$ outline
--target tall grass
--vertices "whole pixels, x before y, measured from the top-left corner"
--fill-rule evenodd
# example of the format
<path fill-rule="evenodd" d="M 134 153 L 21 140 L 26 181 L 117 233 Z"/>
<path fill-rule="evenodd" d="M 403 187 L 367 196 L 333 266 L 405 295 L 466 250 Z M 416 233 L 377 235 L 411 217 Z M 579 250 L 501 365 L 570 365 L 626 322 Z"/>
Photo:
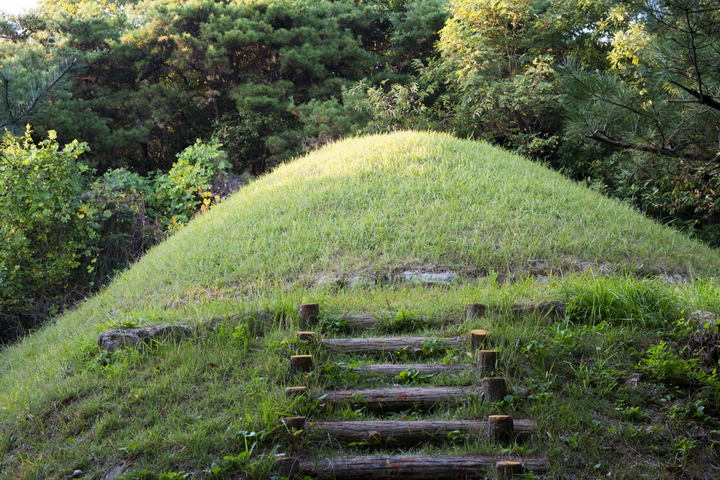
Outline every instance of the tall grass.
<path fill-rule="evenodd" d="M 679 294 L 657 279 L 641 279 L 626 277 L 594 277 L 582 282 L 570 282 L 560 290 L 568 302 L 567 313 L 570 319 L 585 322 L 597 323 L 604 321 L 618 325 L 632 325 L 649 328 L 658 328 L 669 324 L 681 317 L 683 308 Z"/>

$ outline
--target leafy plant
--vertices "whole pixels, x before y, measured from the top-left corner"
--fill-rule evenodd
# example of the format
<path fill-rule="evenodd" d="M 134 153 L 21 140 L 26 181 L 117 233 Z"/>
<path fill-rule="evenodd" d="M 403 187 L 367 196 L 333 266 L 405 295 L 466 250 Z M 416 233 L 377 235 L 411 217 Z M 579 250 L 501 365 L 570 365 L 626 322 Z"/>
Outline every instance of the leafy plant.
<path fill-rule="evenodd" d="M 418 312 L 414 310 L 399 309 L 394 316 L 386 319 L 384 318 L 379 321 L 378 328 L 384 331 L 391 332 L 400 332 L 411 331 L 423 323 L 418 317 Z"/>
<path fill-rule="evenodd" d="M 417 369 L 410 369 L 408 370 L 404 370 L 394 377 L 397 380 L 404 383 L 418 382 L 427 381 L 434 376 L 430 374 L 425 375 L 421 374 Z"/>
<path fill-rule="evenodd" d="M 15 329 L 20 334 L 26 329 L 35 327 L 39 319 L 57 311 L 57 302 L 67 295 L 71 285 L 77 282 L 76 273 L 83 264 L 92 272 L 92 262 L 86 263 L 92 256 L 92 243 L 97 235 L 97 227 L 89 211 L 89 206 L 83 195 L 90 169 L 77 159 L 88 149 L 87 144 L 74 141 L 61 148 L 52 131 L 47 139 L 37 144 L 32 139 L 29 127 L 22 138 L 17 138 L 6 132 L 0 147 L 0 315 L 0 339 Z"/>
<path fill-rule="evenodd" d="M 205 211 L 221 199 L 210 192 L 210 182 L 213 176 L 221 173 L 231 165 L 226 161 L 226 154 L 220 150 L 221 145 L 217 143 L 206 144 L 198 139 L 195 144 L 188 147 L 177 155 L 178 159 L 167 174 L 156 174 L 155 183 L 155 199 L 154 206 L 167 226 L 172 230 L 188 222 L 197 211 Z"/>

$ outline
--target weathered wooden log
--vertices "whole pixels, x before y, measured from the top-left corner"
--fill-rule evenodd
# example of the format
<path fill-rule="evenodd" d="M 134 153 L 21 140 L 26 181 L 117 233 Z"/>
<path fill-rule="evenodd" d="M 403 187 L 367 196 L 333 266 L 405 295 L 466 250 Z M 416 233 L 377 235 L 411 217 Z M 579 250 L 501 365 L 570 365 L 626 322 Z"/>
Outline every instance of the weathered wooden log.
<path fill-rule="evenodd" d="M 290 358 L 289 374 L 292 375 L 299 373 L 305 373 L 309 372 L 313 370 L 313 355 L 293 355 Z"/>
<path fill-rule="evenodd" d="M 432 340 L 436 340 L 446 348 L 458 348 L 464 343 L 465 337 L 459 337 L 441 338 L 435 337 L 381 337 L 379 338 L 360 338 L 338 339 L 323 339 L 322 342 L 329 350 L 347 353 L 363 354 L 368 353 L 396 352 L 404 350 L 414 353 L 422 353 L 423 342 Z"/>
<path fill-rule="evenodd" d="M 487 436 L 487 421 L 479 420 L 423 421 L 399 421 L 381 420 L 379 421 L 343 421 L 333 422 L 321 421 L 313 423 L 308 423 L 306 431 L 313 437 L 328 438 L 347 444 L 368 441 L 372 432 L 380 437 L 380 443 L 387 446 L 408 445 L 430 442 L 446 442 L 450 436 L 461 436 L 472 437 Z M 521 441 L 526 441 L 536 431 L 537 425 L 534 420 L 526 419 L 518 419 L 513 421 L 513 427 L 512 438 Z"/>
<path fill-rule="evenodd" d="M 514 437 L 514 421 L 512 417 L 508 415 L 492 415 L 488 417 L 487 426 L 487 436 L 490 441 L 495 443 L 506 444 L 512 441 Z"/>
<path fill-rule="evenodd" d="M 339 316 L 338 318 L 346 322 L 346 327 L 353 330 L 369 330 L 374 328 L 377 324 L 377 319 L 372 315 L 365 314 L 351 315 L 344 314 Z"/>
<path fill-rule="evenodd" d="M 437 404 L 448 402 L 455 402 L 466 401 L 479 393 L 476 389 L 469 387 L 419 387 L 417 388 L 388 388 L 349 390 L 326 391 L 323 397 L 323 401 L 330 404 L 349 403 L 356 405 L 361 405 L 371 409 L 392 410 L 412 408 L 416 406 L 422 408 L 430 408 Z"/>
<path fill-rule="evenodd" d="M 394 455 L 392 456 L 368 456 L 358 457 L 324 458 L 317 461 L 286 458 L 276 460 L 275 472 L 288 477 L 308 475 L 320 480 L 332 479 L 337 480 L 419 480 L 423 479 L 454 480 L 461 478 L 487 478 L 488 472 L 494 470 L 496 463 L 511 461 L 521 463 L 525 471 L 537 474 L 545 473 L 549 468 L 549 461 L 544 457 L 496 457 L 477 455 Z"/>
<path fill-rule="evenodd" d="M 308 391 L 307 387 L 303 386 L 297 386 L 295 387 L 289 387 L 285 388 L 285 393 L 287 397 L 308 396 Z"/>
<path fill-rule="evenodd" d="M 478 349 L 485 343 L 488 332 L 485 330 L 479 329 L 475 329 L 477 330 L 472 330 L 471 335 L 471 348 L 473 351 Z"/>
<path fill-rule="evenodd" d="M 519 475 L 523 472 L 523 466 L 521 462 L 511 461 L 500 461 L 496 463 L 496 468 L 497 476 L 498 480 L 511 480 L 514 476 Z"/>
<path fill-rule="evenodd" d="M 466 306 L 466 320 L 470 321 L 479 318 L 483 317 L 485 314 L 487 309 L 486 305 L 478 303 L 468 303 Z"/>
<path fill-rule="evenodd" d="M 477 350 L 477 366 L 478 372 L 482 375 L 488 375 L 493 374 L 496 368 L 497 358 L 497 351 L 493 350 Z"/>
<path fill-rule="evenodd" d="M 469 370 L 473 367 L 467 364 L 459 363 L 451 363 L 449 364 L 366 364 L 355 367 L 345 367 L 362 376 L 368 376 L 394 377 L 405 371 L 410 371 L 415 370 L 421 375 L 438 375 L 450 373 L 458 373 L 464 370 Z"/>
<path fill-rule="evenodd" d="M 503 400 L 508 393 L 506 385 L 505 379 L 501 377 L 491 377 L 482 379 L 482 388 L 485 400 L 489 402 L 498 402 Z"/>
<path fill-rule="evenodd" d="M 319 316 L 319 304 L 315 303 L 310 303 L 306 304 L 301 304 L 299 308 L 300 318 L 300 323 L 302 328 L 307 328 L 310 326 L 317 324 Z"/>

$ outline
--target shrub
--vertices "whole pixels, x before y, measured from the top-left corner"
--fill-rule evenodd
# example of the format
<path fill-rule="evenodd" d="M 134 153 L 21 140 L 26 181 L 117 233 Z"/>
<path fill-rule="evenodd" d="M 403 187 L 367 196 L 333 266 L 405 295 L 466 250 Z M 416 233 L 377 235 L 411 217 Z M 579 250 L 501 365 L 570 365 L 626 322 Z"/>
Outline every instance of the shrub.
<path fill-rule="evenodd" d="M 82 194 L 86 188 L 89 168 L 76 160 L 88 149 L 86 144 L 74 141 L 61 148 L 56 141 L 55 133 L 51 131 L 47 139 L 37 144 L 33 142 L 29 127 L 21 138 L 6 134 L 0 146 L 0 316 L 0 338 L 7 338 L 34 326 L 39 318 L 51 312 L 51 308 L 71 290 L 74 273 L 91 252 L 89 245 L 97 235 L 96 226 L 88 212 L 88 206 Z"/>
<path fill-rule="evenodd" d="M 155 178 L 156 190 L 154 205 L 160 221 L 171 229 L 187 223 L 198 210 L 205 211 L 213 204 L 219 202 L 220 198 L 211 194 L 210 189 L 210 183 L 214 175 L 222 173 L 231 166 L 226 159 L 226 154 L 219 149 L 221 145 L 217 143 L 205 144 L 198 139 L 195 144 L 184 149 L 181 153 L 177 154 L 178 160 L 167 174 L 157 174 Z"/>

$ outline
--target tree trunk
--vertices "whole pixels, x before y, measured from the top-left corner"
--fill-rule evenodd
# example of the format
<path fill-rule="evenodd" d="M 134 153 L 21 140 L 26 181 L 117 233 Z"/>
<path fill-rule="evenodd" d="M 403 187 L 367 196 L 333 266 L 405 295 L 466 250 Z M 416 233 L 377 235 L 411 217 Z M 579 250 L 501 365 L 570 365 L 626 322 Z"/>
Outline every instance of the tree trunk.
<path fill-rule="evenodd" d="M 375 327 L 377 323 L 377 321 L 375 317 L 371 315 L 342 315 L 337 318 L 339 318 L 346 321 L 346 324 L 349 329 L 360 330 L 369 330 Z"/>
<path fill-rule="evenodd" d="M 387 352 L 394 352 L 406 350 L 410 353 L 422 353 L 423 342 L 429 340 L 437 340 L 446 348 L 456 348 L 461 346 L 466 338 L 462 337 L 451 337 L 446 339 L 435 337 L 382 337 L 380 338 L 361 338 L 339 339 L 323 339 L 323 343 L 329 350 L 347 353 L 353 353 L 357 354 Z"/>
<path fill-rule="evenodd" d="M 422 408 L 430 408 L 439 403 L 464 401 L 468 401 L 468 396 L 477 395 L 477 390 L 470 387 L 422 387 L 420 388 L 387 388 L 356 390 L 341 390 L 325 392 L 323 401 L 332 404 L 347 402 L 357 405 L 361 405 L 373 409 L 393 410 L 411 408 L 415 406 Z"/>
<path fill-rule="evenodd" d="M 446 441 L 450 438 L 456 436 L 476 437 L 487 435 L 487 422 L 482 420 L 421 421 L 396 421 L 382 420 L 380 421 L 362 421 L 326 422 L 322 421 L 308 424 L 307 429 L 309 434 L 323 438 L 329 437 L 343 444 L 368 441 L 373 433 L 381 439 L 380 443 L 387 446 L 410 445 L 432 441 L 437 443 Z M 514 429 L 512 435 L 520 441 L 528 439 L 536 430 L 536 424 L 533 420 L 525 419 L 518 419 L 513 422 Z"/>
<path fill-rule="evenodd" d="M 319 461 L 285 458 L 276 461 L 275 471 L 281 475 L 291 477 L 308 475 L 320 480 L 420 480 L 424 479 L 451 480 L 466 478 L 487 478 L 489 472 L 494 470 L 496 462 L 513 461 L 521 463 L 525 471 L 540 475 L 549 469 L 549 461 L 543 457 L 516 458 L 469 455 L 448 456 L 444 455 L 395 455 L 393 456 L 369 456 L 359 457 L 325 458 Z"/>
<path fill-rule="evenodd" d="M 303 386 L 298 386 L 294 387 L 289 387 L 285 388 L 285 393 L 287 397 L 309 396 L 308 395 L 308 391 L 307 387 Z"/>
<path fill-rule="evenodd" d="M 296 334 L 298 340 L 302 342 L 307 342 L 308 344 L 312 342 L 313 338 L 314 338 L 315 332 L 309 331 L 298 331 Z"/>

